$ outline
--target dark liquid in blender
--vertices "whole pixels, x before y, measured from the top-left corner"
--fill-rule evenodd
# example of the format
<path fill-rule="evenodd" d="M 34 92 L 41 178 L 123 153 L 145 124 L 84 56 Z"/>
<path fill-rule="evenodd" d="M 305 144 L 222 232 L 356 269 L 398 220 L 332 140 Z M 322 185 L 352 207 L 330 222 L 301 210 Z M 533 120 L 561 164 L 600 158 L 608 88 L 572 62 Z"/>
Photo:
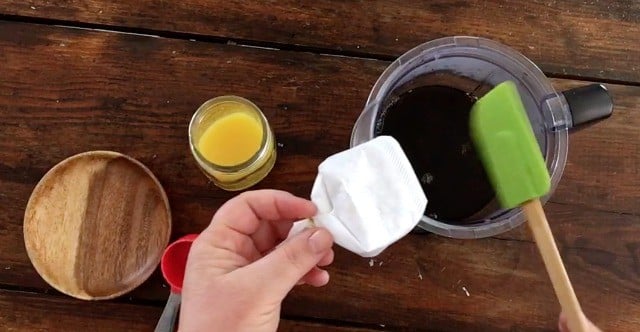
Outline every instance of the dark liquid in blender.
<path fill-rule="evenodd" d="M 411 162 L 428 200 L 426 215 L 438 220 L 462 224 L 469 218 L 487 206 L 494 199 L 495 194 L 477 155 L 470 137 L 469 126 L 469 113 L 476 99 L 464 91 L 446 86 L 437 85 L 433 86 L 420 86 L 407 91 L 397 96 L 394 100 L 379 116 L 376 123 L 376 135 L 390 135 L 397 139 Z"/>

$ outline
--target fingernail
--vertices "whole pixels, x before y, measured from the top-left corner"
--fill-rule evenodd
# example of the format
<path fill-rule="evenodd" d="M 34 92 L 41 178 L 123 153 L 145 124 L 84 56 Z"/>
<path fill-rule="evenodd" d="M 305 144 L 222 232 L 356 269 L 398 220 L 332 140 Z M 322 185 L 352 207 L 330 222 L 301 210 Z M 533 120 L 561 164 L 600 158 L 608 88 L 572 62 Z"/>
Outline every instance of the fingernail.
<path fill-rule="evenodd" d="M 317 254 L 322 253 L 326 251 L 332 246 L 333 240 L 330 234 L 325 230 L 316 230 L 308 239 L 309 244 L 313 252 Z"/>

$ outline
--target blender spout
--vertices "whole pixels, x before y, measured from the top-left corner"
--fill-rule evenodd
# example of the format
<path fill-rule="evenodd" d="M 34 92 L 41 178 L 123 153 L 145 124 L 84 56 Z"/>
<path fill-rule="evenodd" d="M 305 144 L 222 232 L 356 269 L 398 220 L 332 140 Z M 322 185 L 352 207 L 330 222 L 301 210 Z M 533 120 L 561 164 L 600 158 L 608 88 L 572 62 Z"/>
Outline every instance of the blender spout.
<path fill-rule="evenodd" d="M 377 114 L 378 102 L 374 102 L 366 107 L 357 119 L 352 131 L 350 143 L 350 148 L 355 146 L 368 141 L 375 136 L 376 116 Z"/>

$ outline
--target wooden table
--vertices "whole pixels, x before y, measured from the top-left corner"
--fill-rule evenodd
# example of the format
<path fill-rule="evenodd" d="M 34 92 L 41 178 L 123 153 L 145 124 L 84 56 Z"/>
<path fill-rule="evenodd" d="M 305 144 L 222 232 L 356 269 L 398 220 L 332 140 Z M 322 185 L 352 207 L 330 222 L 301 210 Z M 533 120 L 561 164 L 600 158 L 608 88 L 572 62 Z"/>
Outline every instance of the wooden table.
<path fill-rule="evenodd" d="M 131 294 L 108 302 L 84 302 L 58 294 L 37 275 L 25 253 L 22 231 L 23 212 L 31 190 L 46 171 L 63 158 L 84 151 L 100 149 L 117 150 L 141 160 L 157 175 L 168 193 L 174 218 L 174 238 L 204 229 L 216 208 L 233 195 L 213 187 L 198 170 L 187 148 L 187 124 L 193 112 L 205 99 L 224 94 L 237 94 L 253 100 L 263 109 L 277 134 L 279 159 L 273 173 L 256 187 L 284 189 L 308 197 L 318 164 L 327 156 L 348 147 L 351 129 L 375 80 L 391 60 L 417 44 L 446 35 L 475 35 L 491 38 L 514 47 L 538 63 L 560 90 L 594 81 L 607 83 L 616 104 L 613 118 L 572 134 L 566 173 L 546 210 L 565 262 L 586 314 L 607 331 L 640 331 L 640 61 L 640 5 L 632 1 L 421 1 L 311 1 L 127 0 L 5 0 L 0 3 L 0 302 L 0 331 L 101 331 L 152 330 L 169 292 L 158 272 Z M 281 331 L 360 331 L 385 330 L 466 331 L 555 331 L 559 307 L 540 258 L 525 226 L 504 234 L 481 240 L 457 240 L 431 235 L 411 234 L 371 261 L 338 249 L 330 285 L 321 289 L 299 288 L 285 300 Z"/>

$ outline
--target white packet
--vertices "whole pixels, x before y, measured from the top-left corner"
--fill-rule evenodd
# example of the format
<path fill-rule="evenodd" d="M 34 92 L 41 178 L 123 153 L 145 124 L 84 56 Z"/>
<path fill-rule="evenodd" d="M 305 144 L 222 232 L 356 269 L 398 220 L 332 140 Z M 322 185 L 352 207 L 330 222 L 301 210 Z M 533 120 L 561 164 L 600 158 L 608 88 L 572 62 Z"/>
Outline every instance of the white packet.
<path fill-rule="evenodd" d="M 318 208 L 318 214 L 310 220 L 303 220 L 295 223 L 289 234 L 290 237 L 313 225 L 326 228 L 333 235 L 335 242 L 342 247 L 363 257 L 372 257 L 377 255 L 390 245 L 409 233 L 417 224 L 422 216 L 426 207 L 427 199 L 410 163 L 396 139 L 389 136 L 380 136 L 372 140 L 347 150 L 331 156 L 320 164 L 319 171 L 312 190 L 311 199 Z"/>

